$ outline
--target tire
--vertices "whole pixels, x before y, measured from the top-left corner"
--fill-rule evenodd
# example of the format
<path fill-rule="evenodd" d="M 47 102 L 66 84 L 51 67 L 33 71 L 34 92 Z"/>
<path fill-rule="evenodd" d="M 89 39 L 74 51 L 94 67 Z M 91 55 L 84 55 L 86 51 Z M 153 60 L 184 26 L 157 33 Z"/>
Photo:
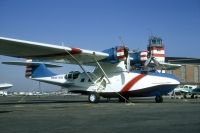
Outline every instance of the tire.
<path fill-rule="evenodd" d="M 163 101 L 163 100 L 162 96 L 156 96 L 155 98 L 155 102 L 158 103 L 162 103 Z"/>
<path fill-rule="evenodd" d="M 100 95 L 98 93 L 94 92 L 93 92 L 89 94 L 88 99 L 90 103 L 98 103 L 100 99 Z"/>
<path fill-rule="evenodd" d="M 183 98 L 186 99 L 187 99 L 187 95 L 185 94 L 183 94 Z"/>

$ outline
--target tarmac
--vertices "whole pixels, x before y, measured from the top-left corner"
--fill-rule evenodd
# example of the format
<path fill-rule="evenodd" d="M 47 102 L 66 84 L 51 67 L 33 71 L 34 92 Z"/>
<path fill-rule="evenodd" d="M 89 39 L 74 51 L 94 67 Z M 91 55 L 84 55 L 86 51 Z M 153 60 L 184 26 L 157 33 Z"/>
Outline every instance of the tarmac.
<path fill-rule="evenodd" d="M 164 97 L 164 103 L 155 103 L 153 98 L 135 98 L 131 99 L 132 103 L 118 103 L 118 99 L 112 99 L 108 103 L 106 99 L 104 99 L 98 104 L 89 104 L 86 96 L 12 96 L 7 96 L 5 97 L 0 97 L 0 133 L 130 133 L 153 133 L 157 132 L 162 133 L 175 133 L 179 132 L 184 133 L 200 133 L 200 99 L 171 99 L 168 97 Z"/>

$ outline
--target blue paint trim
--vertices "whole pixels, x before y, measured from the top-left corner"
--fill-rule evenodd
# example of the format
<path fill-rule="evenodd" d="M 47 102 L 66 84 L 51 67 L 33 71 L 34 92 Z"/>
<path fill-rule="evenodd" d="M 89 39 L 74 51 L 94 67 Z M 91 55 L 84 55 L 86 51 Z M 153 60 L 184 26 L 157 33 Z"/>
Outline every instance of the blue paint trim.
<path fill-rule="evenodd" d="M 158 96 L 166 95 L 177 87 L 179 85 L 158 85 L 160 86 L 156 86 L 142 89 L 138 90 L 131 91 L 127 92 L 121 93 L 121 95 L 131 97 L 143 97 Z M 100 95 L 106 98 L 110 98 L 119 97 L 119 95 L 113 92 L 111 93 L 100 93 Z"/>
<path fill-rule="evenodd" d="M 139 90 L 129 92 L 129 96 L 130 95 L 134 97 L 134 96 L 139 97 L 144 97 L 155 96 L 159 96 L 166 95 L 170 92 L 174 90 L 178 85 L 158 85 L 160 86 L 156 86 L 152 87 Z"/>
<path fill-rule="evenodd" d="M 179 81 L 179 80 L 175 75 L 166 73 L 154 72 L 155 73 L 150 73 L 150 75 L 154 76 L 165 77 L 174 79 Z"/>
<path fill-rule="evenodd" d="M 175 75 L 166 73 L 161 73 L 156 71 L 154 72 L 149 72 L 145 75 L 154 76 L 163 77 L 170 78 L 175 80 L 180 81 Z M 132 71 L 132 73 L 136 73 L 141 74 L 141 71 L 137 70 L 136 71 Z"/>

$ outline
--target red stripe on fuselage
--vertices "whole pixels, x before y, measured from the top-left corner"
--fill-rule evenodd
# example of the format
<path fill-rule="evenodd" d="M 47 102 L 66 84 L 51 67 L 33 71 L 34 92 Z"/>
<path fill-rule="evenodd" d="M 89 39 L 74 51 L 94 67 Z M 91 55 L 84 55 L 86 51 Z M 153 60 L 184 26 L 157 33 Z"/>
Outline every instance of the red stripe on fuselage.
<path fill-rule="evenodd" d="M 134 85 L 141 79 L 146 75 L 144 74 L 139 74 L 139 75 L 135 77 L 131 80 L 122 88 L 121 92 L 128 92 L 131 88 L 133 85 Z"/>

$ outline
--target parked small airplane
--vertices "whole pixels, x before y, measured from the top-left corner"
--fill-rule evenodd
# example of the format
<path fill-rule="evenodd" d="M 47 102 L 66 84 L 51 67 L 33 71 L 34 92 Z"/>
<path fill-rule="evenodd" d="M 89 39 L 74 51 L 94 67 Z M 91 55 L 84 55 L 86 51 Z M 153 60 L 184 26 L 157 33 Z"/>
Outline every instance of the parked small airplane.
<path fill-rule="evenodd" d="M 175 97 L 177 94 L 184 96 L 183 97 L 183 98 L 187 98 L 187 95 L 191 95 L 191 98 L 194 98 L 195 95 L 200 94 L 200 93 L 199 89 L 197 85 L 185 85 L 174 89 L 174 91 L 172 92 Z"/>
<path fill-rule="evenodd" d="M 94 51 L 77 48 L 73 48 L 48 44 L 34 42 L 1 37 L 0 38 L 0 55 L 8 56 L 27 59 L 27 61 L 17 62 L 19 61 L 3 62 L 5 64 L 26 66 L 26 72 L 25 76 L 30 79 L 48 83 L 68 88 L 70 92 L 79 93 L 88 95 L 88 99 L 91 103 L 95 103 L 99 102 L 100 96 L 107 98 L 112 98 L 114 97 L 119 98 L 119 101 L 125 101 L 129 99 L 129 97 L 142 97 L 155 96 L 155 102 L 163 102 L 162 95 L 168 94 L 170 92 L 180 84 L 179 80 L 174 75 L 160 72 L 156 70 L 166 70 L 179 68 L 182 65 L 176 64 L 172 64 L 161 61 L 159 59 L 164 59 L 164 49 L 160 46 L 163 42 L 158 38 L 154 37 L 149 40 L 153 47 L 149 46 L 148 51 L 130 51 L 126 46 L 119 46 L 105 50 L 101 52 Z M 58 75 L 50 71 L 47 67 L 61 67 L 51 63 L 56 63 L 73 64 L 79 65 L 83 72 L 75 71 L 70 72 L 67 74 Z M 94 66 L 95 68 L 93 72 L 87 72 L 83 66 Z"/>
<path fill-rule="evenodd" d="M 0 86 L 0 90 L 8 89 L 9 88 L 13 86 L 12 84 L 6 83 L 1 83 Z"/>

